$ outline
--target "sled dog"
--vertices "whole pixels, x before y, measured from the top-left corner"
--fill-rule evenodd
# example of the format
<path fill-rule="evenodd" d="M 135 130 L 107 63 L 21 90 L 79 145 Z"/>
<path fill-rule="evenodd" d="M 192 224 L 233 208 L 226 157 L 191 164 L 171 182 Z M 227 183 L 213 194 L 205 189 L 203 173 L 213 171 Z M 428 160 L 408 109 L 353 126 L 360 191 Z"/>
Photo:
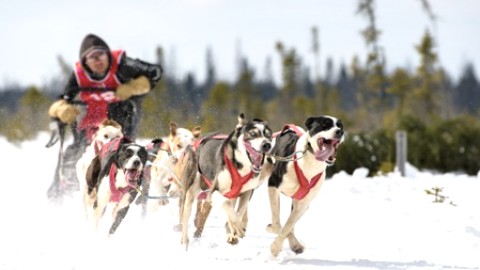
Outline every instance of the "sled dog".
<path fill-rule="evenodd" d="M 129 206 L 134 200 L 138 192 L 138 188 L 141 183 L 148 154 L 145 147 L 131 141 L 125 137 L 115 139 L 104 145 L 101 151 L 92 161 L 88 169 L 86 178 L 87 184 L 88 205 L 93 212 L 93 223 L 97 229 L 99 222 L 103 216 L 107 206 L 113 206 L 112 215 L 113 221 L 109 231 L 110 235 L 114 234 L 129 210 Z"/>
<path fill-rule="evenodd" d="M 304 252 L 304 247 L 295 236 L 294 231 L 295 225 L 308 209 L 310 203 L 316 196 L 325 178 L 326 167 L 334 164 L 338 147 L 344 141 L 344 129 L 341 121 L 334 117 L 328 116 L 308 117 L 305 122 L 306 132 L 301 128 L 294 125 L 287 125 L 275 138 L 275 144 L 270 153 L 273 157 L 292 157 L 287 161 L 275 160 L 271 174 L 268 180 L 268 191 L 271 209 L 271 223 L 267 227 L 267 231 L 277 235 L 270 247 L 272 256 L 277 256 L 281 250 L 284 240 L 288 239 L 291 250 L 297 254 Z M 292 204 L 290 214 L 283 227 L 280 223 L 279 193 L 292 198 Z"/>
<path fill-rule="evenodd" d="M 119 138 L 123 136 L 121 126 L 115 121 L 106 119 L 100 124 L 98 129 L 94 135 L 91 142 L 87 147 L 85 151 L 76 164 L 76 170 L 77 178 L 79 182 L 80 193 L 82 197 L 86 213 L 87 215 L 87 206 L 88 200 L 86 176 L 88 166 L 89 166 L 96 155 L 98 155 L 103 146 L 110 141 L 114 139 Z"/>
<path fill-rule="evenodd" d="M 182 189 L 182 183 L 178 176 L 174 171 L 174 168 L 177 162 L 182 156 L 186 147 L 194 142 L 194 140 L 198 139 L 201 133 L 201 127 L 197 126 L 190 130 L 185 128 L 179 127 L 175 122 L 171 122 L 169 134 L 166 138 L 163 138 L 150 169 L 150 182 L 143 186 L 145 187 L 149 184 L 148 194 L 152 196 L 165 197 L 165 198 L 178 196 Z M 157 200 L 147 200 L 147 212 L 154 212 L 158 205 L 164 205 L 168 203 L 168 199 L 161 199 Z"/>
<path fill-rule="evenodd" d="M 184 157 L 181 161 L 182 169 L 182 178 L 185 182 L 184 187 L 182 218 L 182 233 L 181 242 L 188 250 L 188 225 L 193 202 L 200 192 L 206 190 L 211 191 L 206 200 L 211 201 L 211 192 L 216 191 L 224 196 L 223 208 L 227 215 L 227 242 L 231 244 L 237 244 L 240 238 L 244 237 L 246 226 L 246 215 L 248 203 L 253 191 L 265 180 L 261 173 L 266 154 L 271 148 L 272 132 L 268 125 L 265 121 L 258 119 L 247 121 L 243 113 L 238 116 L 238 123 L 236 127 L 229 135 L 213 134 L 206 136 L 199 140 L 192 146 L 187 146 Z"/>

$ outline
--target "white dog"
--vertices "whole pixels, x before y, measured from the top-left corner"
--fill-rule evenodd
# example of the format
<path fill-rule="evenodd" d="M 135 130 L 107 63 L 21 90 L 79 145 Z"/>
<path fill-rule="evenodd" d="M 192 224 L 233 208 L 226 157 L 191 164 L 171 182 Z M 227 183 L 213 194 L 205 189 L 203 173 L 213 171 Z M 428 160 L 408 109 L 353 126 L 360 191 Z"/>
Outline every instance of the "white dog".
<path fill-rule="evenodd" d="M 201 131 L 201 126 L 196 126 L 191 130 L 179 127 L 173 121 L 170 125 L 170 131 L 168 137 L 163 139 L 156 157 L 151 166 L 150 173 L 150 181 L 149 196 L 158 196 L 167 198 L 167 196 L 175 196 L 181 189 L 181 184 L 177 176 L 174 171 L 174 167 L 176 163 L 182 156 L 186 147 L 191 144 L 200 137 Z M 163 205 L 169 202 L 166 198 L 163 200 L 148 200 L 147 205 L 147 212 L 153 213 L 159 205 Z"/>

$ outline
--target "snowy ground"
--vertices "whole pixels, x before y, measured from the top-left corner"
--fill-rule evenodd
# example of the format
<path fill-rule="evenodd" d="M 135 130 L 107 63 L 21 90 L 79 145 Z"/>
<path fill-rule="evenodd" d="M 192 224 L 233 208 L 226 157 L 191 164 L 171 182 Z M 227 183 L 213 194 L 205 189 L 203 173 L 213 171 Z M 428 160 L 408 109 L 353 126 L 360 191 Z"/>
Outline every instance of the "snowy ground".
<path fill-rule="evenodd" d="M 180 234 L 172 229 L 177 220 L 175 200 L 163 207 L 154 215 L 142 220 L 139 207 L 134 205 L 112 239 L 92 234 L 84 220 L 79 195 L 75 194 L 59 205 L 51 204 L 46 197 L 46 191 L 52 180 L 58 145 L 48 150 L 44 146 L 48 137 L 42 135 L 38 139 L 15 146 L 0 137 L 3 191 L 0 200 L 0 269 L 176 269 L 185 269 L 198 266 L 202 269 L 286 269 L 293 270 L 312 269 L 480 269 L 480 177 L 451 174 L 438 175 L 410 169 L 409 176 L 404 179 L 395 174 L 367 179 L 364 170 L 359 169 L 352 176 L 341 172 L 325 182 L 320 193 L 296 228 L 296 235 L 304 244 L 307 250 L 298 256 L 290 252 L 287 241 L 278 258 L 271 258 L 269 247 L 275 237 L 265 231 L 270 216 L 266 185 L 261 186 L 256 192 L 251 202 L 249 227 L 246 235 L 237 246 L 227 245 L 224 227 L 225 219 L 221 207 L 214 207 L 203 234 L 202 238 L 193 240 L 187 252 L 180 245 Z M 433 197 L 426 194 L 424 190 L 443 186 L 443 192 L 448 198 L 445 203 L 432 203 Z M 289 203 L 286 199 L 281 202 L 285 209 L 282 218 L 288 213 Z"/>

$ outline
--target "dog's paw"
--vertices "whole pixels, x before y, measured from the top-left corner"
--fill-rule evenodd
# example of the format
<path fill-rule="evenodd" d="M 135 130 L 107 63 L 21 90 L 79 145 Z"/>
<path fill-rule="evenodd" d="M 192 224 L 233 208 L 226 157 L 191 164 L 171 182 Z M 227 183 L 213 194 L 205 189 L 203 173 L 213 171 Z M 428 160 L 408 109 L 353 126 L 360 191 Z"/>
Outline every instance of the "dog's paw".
<path fill-rule="evenodd" d="M 230 245 L 234 245 L 238 244 L 239 240 L 235 235 L 229 234 L 227 236 L 227 243 L 232 244 Z"/>
<path fill-rule="evenodd" d="M 270 250 L 273 257 L 277 257 L 279 254 L 282 248 L 282 245 L 283 241 L 282 241 L 278 238 L 276 238 L 274 242 L 271 245 Z"/>
<path fill-rule="evenodd" d="M 160 205 L 163 206 L 167 205 L 169 202 L 169 200 L 167 199 L 160 199 L 159 202 Z"/>
<path fill-rule="evenodd" d="M 200 238 L 202 234 L 202 230 L 197 229 L 194 233 L 194 238 Z"/>
<path fill-rule="evenodd" d="M 186 239 L 182 238 L 181 240 L 181 244 L 184 248 L 185 246 L 185 251 L 189 250 L 188 249 L 189 244 L 189 240 L 187 237 Z"/>
<path fill-rule="evenodd" d="M 289 246 L 291 247 L 289 248 L 296 254 L 300 254 L 304 252 L 304 246 L 298 243 L 294 245 Z"/>
<path fill-rule="evenodd" d="M 300 254 L 303 253 L 304 249 L 304 247 L 298 240 L 294 235 L 295 234 L 290 234 L 288 238 L 289 245 L 291 250 L 296 254 Z"/>

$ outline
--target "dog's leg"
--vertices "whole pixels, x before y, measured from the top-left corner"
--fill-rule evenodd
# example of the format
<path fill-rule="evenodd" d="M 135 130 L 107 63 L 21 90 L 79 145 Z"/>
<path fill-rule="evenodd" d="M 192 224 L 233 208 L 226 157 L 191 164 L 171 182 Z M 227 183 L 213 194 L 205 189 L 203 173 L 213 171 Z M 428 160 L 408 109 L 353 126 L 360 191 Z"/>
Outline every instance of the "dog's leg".
<path fill-rule="evenodd" d="M 174 231 L 181 231 L 182 229 L 183 210 L 184 208 L 186 195 L 183 193 L 181 193 L 178 202 L 178 218 L 179 223 L 173 226 Z"/>
<path fill-rule="evenodd" d="M 302 253 L 304 249 L 303 245 L 301 245 L 294 235 L 294 227 L 297 222 L 303 215 L 306 211 L 309 205 L 304 203 L 300 203 L 297 201 L 293 201 L 293 205 L 292 210 L 285 224 L 279 233 L 277 237 L 271 245 L 270 250 L 271 248 L 271 254 L 276 257 L 278 255 L 282 248 L 284 240 L 288 237 L 291 249 L 297 254 Z"/>
<path fill-rule="evenodd" d="M 94 203 L 96 199 L 96 188 L 92 190 L 93 191 L 89 194 L 88 195 L 87 190 L 84 190 L 83 193 L 83 199 L 84 207 L 86 218 L 87 221 L 91 221 L 93 217 L 94 205 Z"/>
<path fill-rule="evenodd" d="M 287 237 L 289 242 L 290 249 L 296 254 L 300 254 L 303 253 L 304 249 L 304 246 L 299 242 L 294 233 L 294 227 L 290 233 L 289 233 Z"/>
<path fill-rule="evenodd" d="M 197 211 L 194 224 L 195 224 L 196 230 L 194 233 L 194 237 L 197 238 L 201 237 L 205 224 L 210 212 L 212 207 L 212 203 L 209 201 L 205 199 L 206 200 L 197 200 Z"/>
<path fill-rule="evenodd" d="M 97 191 L 97 195 L 93 203 L 93 224 L 95 229 L 98 230 L 100 221 L 104 214 L 109 201 L 109 196 L 99 196 L 99 191 Z M 101 188 L 103 187 L 98 187 Z"/>
<path fill-rule="evenodd" d="M 247 207 L 244 212 L 243 217 L 241 223 L 241 225 L 243 229 L 244 234 L 245 234 L 247 229 L 248 223 L 248 207 Z"/>
<path fill-rule="evenodd" d="M 235 206 L 238 199 L 226 199 L 223 204 L 223 207 L 227 215 L 227 242 L 233 245 L 237 244 L 240 238 L 245 237 L 245 228 L 242 223 L 244 218 L 244 215 L 246 211 L 246 207 L 251 194 L 249 193 L 252 191 L 248 191 L 240 195 L 238 211 L 239 212 L 235 211 Z"/>
<path fill-rule="evenodd" d="M 225 200 L 222 206 L 225 211 L 227 215 L 227 223 L 226 227 L 227 231 L 227 243 L 234 245 L 238 243 L 238 239 L 235 233 L 236 230 L 234 225 L 236 221 L 236 215 L 234 209 L 235 201 L 237 200 L 233 199 L 225 199 Z"/>
<path fill-rule="evenodd" d="M 129 205 L 125 207 L 120 209 L 116 209 L 114 210 L 113 219 L 114 220 L 111 226 L 109 231 L 109 235 L 113 235 L 125 217 L 129 209 Z"/>
<path fill-rule="evenodd" d="M 237 217 L 237 234 L 240 238 L 244 237 L 246 232 L 248 220 L 247 210 L 248 208 L 248 204 L 253 194 L 253 190 L 248 190 L 241 194 L 240 195 L 238 199 L 237 210 L 236 209 Z"/>
<path fill-rule="evenodd" d="M 144 176 L 142 181 L 141 186 L 143 193 L 148 195 L 149 194 L 151 179 L 151 165 L 145 167 L 144 172 Z M 147 202 L 148 200 L 146 196 L 139 195 L 135 201 L 136 205 L 141 205 L 142 208 L 141 215 L 144 219 L 147 213 Z"/>
<path fill-rule="evenodd" d="M 200 219 L 202 215 L 202 211 L 204 200 L 202 199 L 197 198 L 197 204 L 196 213 L 194 219 L 194 225 L 198 230 L 198 225 L 199 219 Z"/>
<path fill-rule="evenodd" d="M 270 201 L 271 217 L 272 223 L 267 226 L 267 231 L 271 233 L 277 234 L 280 232 L 282 228 L 280 222 L 280 203 L 279 190 L 275 187 L 268 187 L 269 201 Z"/>
<path fill-rule="evenodd" d="M 189 240 L 188 235 L 188 224 L 192 209 L 192 205 L 195 199 L 195 196 L 193 188 L 189 188 L 185 195 L 185 200 L 183 208 L 182 219 L 181 223 L 182 225 L 182 234 L 181 243 L 183 246 L 184 244 L 186 249 L 188 249 Z"/>

